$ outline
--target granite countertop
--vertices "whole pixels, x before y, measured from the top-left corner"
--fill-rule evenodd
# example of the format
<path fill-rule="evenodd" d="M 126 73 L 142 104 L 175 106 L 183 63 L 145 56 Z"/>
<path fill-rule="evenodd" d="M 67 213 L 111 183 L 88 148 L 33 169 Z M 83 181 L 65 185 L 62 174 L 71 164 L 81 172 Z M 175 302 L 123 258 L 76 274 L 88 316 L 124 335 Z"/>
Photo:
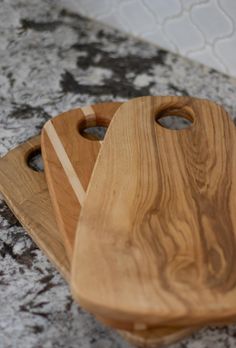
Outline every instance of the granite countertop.
<path fill-rule="evenodd" d="M 223 104 L 233 117 L 236 117 L 236 80 L 140 41 L 63 9 L 56 0 L 1 0 L 0 6 L 0 156 L 6 154 L 9 150 L 33 136 L 39 133 L 45 121 L 61 112 L 71 108 L 102 101 L 121 100 L 143 95 L 189 95 L 211 99 Z M 104 327 L 91 316 L 76 305 L 71 299 L 69 287 L 43 254 L 32 241 L 4 203 L 0 200 L 0 348 L 20 347 L 29 348 L 51 347 L 84 348 L 124 348 L 130 346 L 118 334 Z M 236 326 L 226 326 L 220 329 L 214 327 L 204 329 L 178 344 L 171 346 L 177 348 L 232 348 L 236 346 Z"/>

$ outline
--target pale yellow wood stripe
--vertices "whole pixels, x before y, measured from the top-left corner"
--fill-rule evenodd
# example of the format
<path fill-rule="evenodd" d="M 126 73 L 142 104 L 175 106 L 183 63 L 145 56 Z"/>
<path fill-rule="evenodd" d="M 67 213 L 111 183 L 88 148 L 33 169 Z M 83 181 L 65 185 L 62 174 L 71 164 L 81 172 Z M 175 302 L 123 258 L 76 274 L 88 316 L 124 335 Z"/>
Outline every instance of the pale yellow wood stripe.
<path fill-rule="evenodd" d="M 90 115 L 94 115 L 95 113 L 92 107 L 90 106 L 84 106 L 86 107 L 82 107 L 81 110 L 83 113 L 85 117 Z"/>
<path fill-rule="evenodd" d="M 96 117 L 95 112 L 92 107 L 93 106 L 86 106 L 82 108 L 81 109 L 81 110 L 83 113 L 86 119 L 91 119 L 89 118 L 93 119 L 91 118 L 95 119 Z M 102 141 L 99 141 L 100 145 L 102 144 Z"/>
<path fill-rule="evenodd" d="M 85 191 L 82 185 L 66 152 L 51 121 L 48 121 L 46 125 L 45 124 L 45 129 L 50 140 L 52 144 L 60 162 L 74 191 L 75 194 L 78 199 L 81 206 L 82 206 L 84 201 L 85 195 Z"/>
<path fill-rule="evenodd" d="M 91 119 L 91 120 L 95 120 L 96 118 L 95 112 L 93 108 L 90 106 L 86 106 L 82 108 L 81 107 L 81 111 L 82 111 L 84 115 L 87 120 L 87 121 Z"/>

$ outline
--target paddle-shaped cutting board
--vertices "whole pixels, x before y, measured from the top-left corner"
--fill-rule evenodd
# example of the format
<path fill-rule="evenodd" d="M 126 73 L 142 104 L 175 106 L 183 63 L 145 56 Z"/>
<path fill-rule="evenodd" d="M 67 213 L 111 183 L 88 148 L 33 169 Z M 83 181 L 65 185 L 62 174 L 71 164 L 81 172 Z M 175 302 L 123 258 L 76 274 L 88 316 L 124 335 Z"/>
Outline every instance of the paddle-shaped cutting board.
<path fill-rule="evenodd" d="M 69 260 L 72 257 L 75 233 L 81 206 L 83 202 L 91 174 L 101 145 L 99 141 L 87 139 L 80 134 L 84 128 L 98 125 L 101 126 L 108 126 L 115 112 L 122 103 L 103 103 L 72 110 L 64 113 L 50 120 L 44 125 L 41 138 L 42 152 L 45 168 L 46 177 L 51 198 L 60 231 L 64 238 L 64 243 Z"/>
<path fill-rule="evenodd" d="M 44 173 L 35 171 L 30 168 L 27 163 L 30 155 L 40 151 L 40 137 L 35 137 L 25 143 L 10 151 L 7 155 L 0 159 L 0 191 L 9 207 L 36 243 L 52 262 L 67 281 L 69 280 L 70 268 L 63 242 L 63 237 L 57 227 Z M 141 347 L 155 347 L 167 345 L 175 342 L 186 336 L 191 334 L 194 330 L 193 328 L 175 329 L 177 328 L 159 328 L 140 332 L 134 331 L 119 331 L 127 340 Z"/>
<path fill-rule="evenodd" d="M 64 250 L 63 242 L 57 228 L 45 178 L 44 173 L 35 171 L 28 166 L 28 160 L 30 156 L 40 151 L 40 136 L 31 139 L 12 150 L 0 160 L 0 191 L 5 201 L 16 217 L 27 231 L 35 242 L 45 253 L 49 259 L 57 268 L 66 280 L 69 281 L 69 274 L 70 264 Z"/>
<path fill-rule="evenodd" d="M 78 226 L 72 269 L 71 285 L 74 296 L 86 308 L 92 312 L 110 319 L 149 325 L 191 325 L 231 320 L 236 319 L 236 274 L 235 270 L 236 248 L 236 134 L 233 122 L 223 108 L 213 102 L 187 97 L 142 97 L 124 103 L 115 114 L 107 133 L 92 176 Z M 182 115 L 194 122 L 189 128 L 178 131 L 164 128 L 156 120 L 166 115 Z"/>

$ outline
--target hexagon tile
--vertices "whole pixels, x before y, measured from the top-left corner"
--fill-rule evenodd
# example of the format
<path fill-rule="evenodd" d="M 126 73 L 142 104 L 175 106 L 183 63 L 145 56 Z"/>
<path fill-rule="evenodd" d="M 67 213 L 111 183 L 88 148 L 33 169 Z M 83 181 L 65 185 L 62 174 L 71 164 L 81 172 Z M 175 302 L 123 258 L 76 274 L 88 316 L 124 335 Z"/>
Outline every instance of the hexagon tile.
<path fill-rule="evenodd" d="M 63 6 L 78 12 L 85 16 L 101 21 L 106 24 L 149 41 L 163 48 L 197 61 L 236 78 L 236 0 L 129 0 L 61 0 Z"/>

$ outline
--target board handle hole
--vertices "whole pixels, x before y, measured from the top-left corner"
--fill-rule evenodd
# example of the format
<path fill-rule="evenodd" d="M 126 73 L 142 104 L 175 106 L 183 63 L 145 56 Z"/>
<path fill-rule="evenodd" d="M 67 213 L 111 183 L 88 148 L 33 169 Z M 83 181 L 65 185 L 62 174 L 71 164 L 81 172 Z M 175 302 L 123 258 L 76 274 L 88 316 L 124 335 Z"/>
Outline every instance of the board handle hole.
<path fill-rule="evenodd" d="M 187 107 L 179 108 L 175 108 L 171 107 L 173 108 L 167 108 L 163 110 L 160 111 L 156 116 L 155 120 L 157 124 L 164 128 L 172 130 L 182 130 L 191 127 L 194 121 L 193 113 L 191 109 Z"/>
<path fill-rule="evenodd" d="M 37 172 L 43 172 L 44 170 L 44 166 L 42 157 L 41 152 L 41 148 L 37 148 L 37 149 L 32 150 L 28 155 L 26 160 L 28 167 Z"/>
<path fill-rule="evenodd" d="M 96 141 L 101 141 L 104 139 L 108 126 L 107 121 L 106 121 L 101 118 L 97 119 L 87 120 L 81 122 L 78 127 L 78 132 L 79 130 L 80 135 L 89 140 Z"/>

